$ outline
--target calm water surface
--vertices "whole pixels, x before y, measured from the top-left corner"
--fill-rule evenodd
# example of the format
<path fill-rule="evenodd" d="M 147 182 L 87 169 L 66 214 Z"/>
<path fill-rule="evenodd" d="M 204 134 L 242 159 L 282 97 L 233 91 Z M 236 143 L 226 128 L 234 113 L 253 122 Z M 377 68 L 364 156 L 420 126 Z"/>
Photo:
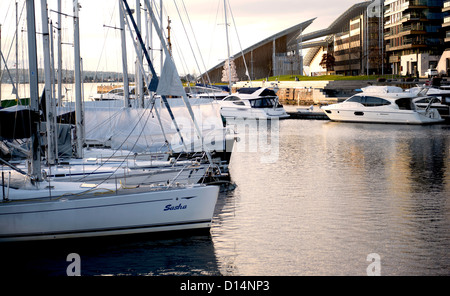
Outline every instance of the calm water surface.
<path fill-rule="evenodd" d="M 381 258 L 381 275 L 427 275 L 450 274 L 450 260 L 448 253 L 450 246 L 450 131 L 448 126 L 411 126 L 335 123 L 324 121 L 307 121 L 288 120 L 280 122 L 280 145 L 278 162 L 262 163 L 257 153 L 234 153 L 231 173 L 238 186 L 223 202 L 225 206 L 217 216 L 212 235 L 221 273 L 236 275 L 365 275 L 368 266 L 367 255 L 377 253 Z"/>
<path fill-rule="evenodd" d="M 266 139 L 267 132 L 264 128 L 250 129 L 250 133 L 268 141 L 267 146 L 238 148 L 231 160 L 231 175 L 238 188 L 220 195 L 210 235 L 204 234 L 169 237 L 103 241 L 99 243 L 63 244 L 16 248 L 7 257 L 3 251 L 0 255 L 12 273 L 35 273 L 51 275 L 65 275 L 68 264 L 65 260 L 68 254 L 74 252 L 81 256 L 81 275 L 334 275 L 367 275 L 368 255 L 375 253 L 380 256 L 381 275 L 450 275 L 450 203 L 450 125 L 416 126 L 334 123 L 326 121 L 286 120 L 270 131 L 272 136 Z"/>

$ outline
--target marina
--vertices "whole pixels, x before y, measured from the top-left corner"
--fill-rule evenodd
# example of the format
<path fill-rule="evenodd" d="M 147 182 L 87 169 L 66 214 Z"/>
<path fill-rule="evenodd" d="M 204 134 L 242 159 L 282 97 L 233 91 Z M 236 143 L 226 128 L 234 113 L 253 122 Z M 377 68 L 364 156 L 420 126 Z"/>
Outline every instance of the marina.
<path fill-rule="evenodd" d="M 425 52 L 418 47 L 414 59 L 409 51 L 393 47 L 391 23 L 397 19 L 384 15 L 391 2 L 376 0 L 354 3 L 323 30 L 306 30 L 316 19 L 303 16 L 301 22 L 273 34 L 270 30 L 258 43 L 241 45 L 231 3 L 227 0 L 217 1 L 214 25 L 223 27 L 217 44 L 226 54 L 219 64 L 207 70 L 196 35 L 184 1 L 118 0 L 110 7 L 104 5 L 104 41 L 101 56 L 88 60 L 98 49 L 82 24 L 98 28 L 97 20 L 86 18 L 87 3 L 77 0 L 68 5 L 61 0 L 27 0 L 10 3 L 5 21 L 13 15 L 15 25 L 0 33 L 0 138 L 0 276 L 96 276 L 231 277 L 364 276 L 445 276 L 450 274 L 450 126 L 450 89 L 442 63 L 450 64 L 450 58 L 434 56 L 438 48 Z M 269 282 L 227 282 L 225 288 L 251 290 L 269 286 Z M 203 285 L 189 280 L 181 285 L 180 291 L 200 291 Z M 429 9 L 450 13 L 450 4 L 432 2 Z M 231 27 L 235 27 L 240 50 L 233 56 Z M 413 24 L 400 30 L 408 37 L 423 27 Z M 4 35 L 16 54 L 12 59 L 1 42 Z M 184 56 L 191 49 L 197 69 L 187 71 L 192 61 Z M 432 47 L 425 33 L 420 39 L 401 46 L 422 42 Z M 189 40 L 180 47 L 180 33 Z M 84 43 L 92 42 L 89 58 Z M 214 291 L 214 284 L 206 285 L 208 294 Z M 90 78 L 84 68 L 96 69 Z M 210 32 L 203 24 L 202 39 Z"/>
<path fill-rule="evenodd" d="M 367 256 L 375 252 L 381 256 L 381 274 L 387 276 L 448 275 L 450 263 L 447 253 L 450 246 L 448 231 L 450 225 L 448 200 L 449 184 L 449 151 L 450 139 L 448 127 L 441 125 L 426 126 L 343 123 L 315 120 L 281 120 L 279 125 L 280 136 L 277 162 L 262 161 L 261 154 L 244 150 L 232 155 L 230 171 L 237 186 L 234 191 L 220 194 L 212 222 L 211 233 L 185 234 L 153 238 L 117 239 L 96 241 L 93 249 L 90 243 L 57 243 L 53 249 L 47 244 L 21 249 L 2 257 L 3 267 L 10 266 L 10 272 L 49 275 L 65 275 L 68 264 L 65 259 L 69 253 L 77 253 L 81 255 L 82 275 L 159 275 L 163 276 L 222 275 L 246 276 L 365 275 L 368 265 Z"/>

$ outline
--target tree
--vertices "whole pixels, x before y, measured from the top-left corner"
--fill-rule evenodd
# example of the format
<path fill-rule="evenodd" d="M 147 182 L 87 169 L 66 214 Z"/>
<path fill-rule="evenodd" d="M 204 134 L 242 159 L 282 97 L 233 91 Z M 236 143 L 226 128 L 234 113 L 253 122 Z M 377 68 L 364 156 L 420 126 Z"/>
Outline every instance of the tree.
<path fill-rule="evenodd" d="M 332 54 L 324 53 L 322 57 L 322 60 L 319 65 L 323 68 L 325 68 L 327 72 L 327 76 L 328 75 L 328 71 L 333 71 L 334 69 L 335 63 L 335 59 L 333 55 Z"/>
<path fill-rule="evenodd" d="M 228 82 L 230 81 L 229 76 L 230 73 L 228 65 L 228 61 L 226 61 L 223 68 L 222 75 L 222 82 Z M 231 82 L 235 82 L 239 81 L 236 70 L 236 67 L 233 59 L 230 61 L 231 73 Z"/>

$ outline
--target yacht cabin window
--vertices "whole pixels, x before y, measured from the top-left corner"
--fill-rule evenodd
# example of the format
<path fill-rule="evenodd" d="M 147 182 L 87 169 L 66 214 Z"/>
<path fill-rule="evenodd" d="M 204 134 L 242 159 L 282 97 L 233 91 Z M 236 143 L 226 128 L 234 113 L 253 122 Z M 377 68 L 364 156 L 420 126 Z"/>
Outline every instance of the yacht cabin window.
<path fill-rule="evenodd" d="M 441 103 L 441 100 L 439 98 L 433 97 L 425 97 L 425 98 L 415 101 L 415 103 L 424 103 L 428 104 L 429 103 L 433 100 L 433 102 L 437 103 Z"/>
<path fill-rule="evenodd" d="M 363 105 L 367 107 L 374 107 L 386 105 L 390 105 L 390 102 L 384 99 L 377 97 L 366 96 L 364 102 L 363 100 Z"/>
<path fill-rule="evenodd" d="M 252 107 L 253 108 L 273 108 L 277 103 L 277 98 L 275 97 L 260 97 L 262 98 L 253 99 L 249 100 Z"/>
<path fill-rule="evenodd" d="M 117 88 L 112 90 L 108 93 L 113 94 L 117 94 L 122 93 L 123 95 L 123 89 L 119 88 Z"/>
<path fill-rule="evenodd" d="M 403 98 L 401 99 L 397 99 L 395 102 L 398 106 L 400 110 L 415 110 L 415 106 L 411 99 L 409 98 Z"/>
<path fill-rule="evenodd" d="M 355 95 L 347 100 L 346 102 L 352 102 L 359 103 L 365 106 L 366 107 L 376 107 L 381 106 L 388 105 L 392 104 L 390 102 L 384 99 L 378 97 L 366 96 Z"/>
<path fill-rule="evenodd" d="M 224 101 L 239 101 L 242 100 L 238 97 L 234 96 L 230 96 L 226 98 L 225 97 Z"/>

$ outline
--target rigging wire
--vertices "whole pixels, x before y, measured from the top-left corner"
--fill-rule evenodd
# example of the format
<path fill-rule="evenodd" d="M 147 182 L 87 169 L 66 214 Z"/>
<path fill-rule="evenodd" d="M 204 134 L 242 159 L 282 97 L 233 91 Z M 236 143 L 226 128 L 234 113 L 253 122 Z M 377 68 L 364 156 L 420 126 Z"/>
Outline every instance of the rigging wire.
<path fill-rule="evenodd" d="M 229 0 L 224 0 L 228 2 L 228 5 L 230 13 L 232 17 L 233 23 L 236 33 L 237 39 L 239 44 L 242 57 L 246 71 L 246 74 L 250 81 L 251 84 L 251 78 L 248 69 L 245 57 L 243 51 L 239 36 L 237 29 L 237 28 L 234 17 Z"/>
<path fill-rule="evenodd" d="M 174 0 L 174 3 L 178 14 L 183 28 L 185 33 L 186 37 L 188 37 L 188 34 L 181 15 L 177 5 L 176 0 Z M 193 55 L 194 60 L 198 69 L 200 72 L 201 74 L 201 70 L 199 65 L 193 48 L 189 38 L 187 38 L 188 43 L 190 47 L 191 51 Z"/>
<path fill-rule="evenodd" d="M 104 56 L 105 49 L 108 38 L 108 35 L 110 31 L 110 29 L 108 26 L 107 28 L 104 40 L 102 47 L 101 54 L 100 52 L 100 57 L 98 60 L 97 68 L 96 69 L 94 73 L 94 77 L 97 77 L 97 73 L 99 72 L 100 65 L 102 61 L 102 57 Z M 113 19 L 114 15 L 116 9 L 117 1 L 115 1 L 114 7 L 111 13 L 109 22 L 111 23 Z M 105 59 L 105 60 L 107 64 L 108 59 Z M 92 88 L 94 86 L 91 86 L 91 90 Z"/>
<path fill-rule="evenodd" d="M 193 36 L 195 44 L 196 44 L 196 48 L 200 56 L 200 59 L 205 70 L 207 81 L 210 85 L 211 84 L 211 80 L 209 75 L 200 49 L 199 44 L 196 37 L 195 32 L 193 28 L 192 23 L 189 16 L 187 9 L 185 5 L 184 0 L 181 0 L 185 14 Z M 197 65 L 198 69 L 199 67 L 199 72 L 202 73 L 201 67 Z M 201 76 L 202 82 L 203 80 L 205 85 L 206 84 L 203 76 Z M 176 3 L 176 0 L 173 1 Z M 181 20 L 181 15 L 180 18 Z"/>
<path fill-rule="evenodd" d="M 220 4 L 220 0 L 217 2 L 216 14 L 213 28 L 212 35 L 210 39 L 212 42 L 213 43 L 214 38 L 216 30 L 216 27 L 218 24 L 219 11 L 221 6 Z M 213 48 L 212 44 L 211 43 L 210 50 L 208 56 L 208 62 L 210 62 Z"/>

